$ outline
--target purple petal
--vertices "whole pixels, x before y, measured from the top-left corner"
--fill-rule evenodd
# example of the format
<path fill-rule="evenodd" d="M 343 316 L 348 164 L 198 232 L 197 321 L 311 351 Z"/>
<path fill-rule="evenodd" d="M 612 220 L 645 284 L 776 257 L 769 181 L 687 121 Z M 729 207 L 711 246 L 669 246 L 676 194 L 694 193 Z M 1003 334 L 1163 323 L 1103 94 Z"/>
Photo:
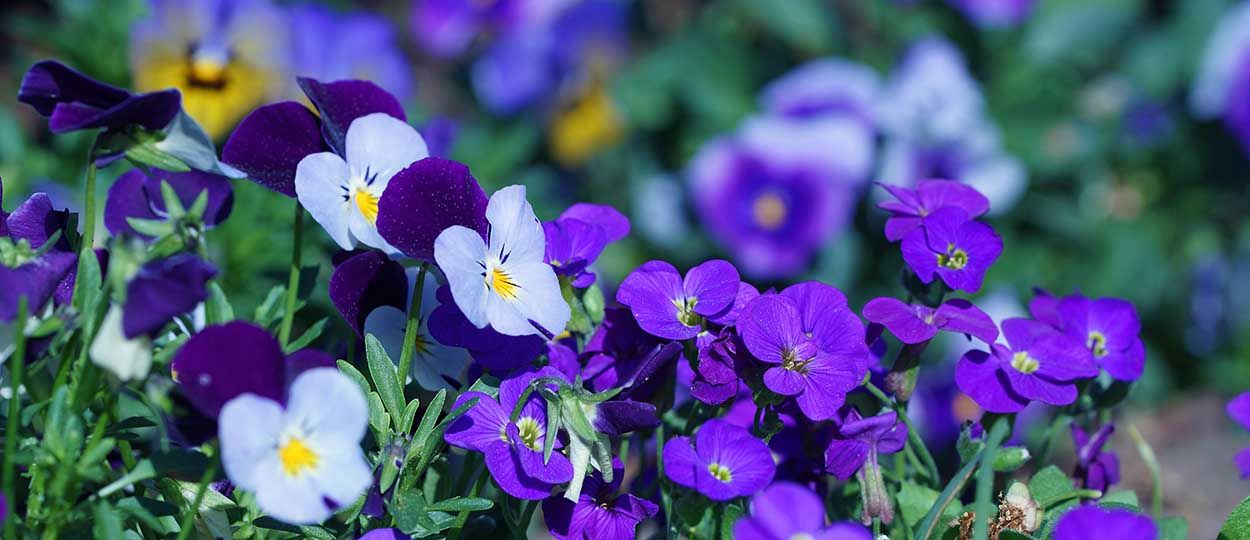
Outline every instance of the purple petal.
<path fill-rule="evenodd" d="M 709 260 L 690 269 L 684 278 L 682 287 L 687 297 L 694 297 L 698 299 L 693 309 L 697 314 L 708 316 L 715 315 L 731 306 L 738 294 L 740 281 L 738 273 L 731 263 L 723 260 Z"/>
<path fill-rule="evenodd" d="M 770 390 L 778 394 L 786 396 L 793 396 L 803 392 L 805 385 L 804 377 L 797 372 L 778 366 L 769 368 L 765 372 L 763 378 L 766 387 Z"/>
<path fill-rule="evenodd" d="M 67 228 L 69 216 L 69 210 L 55 210 L 49 196 L 44 193 L 35 193 L 14 210 L 6 219 L 9 236 L 14 240 L 27 240 L 34 249 L 42 247 L 57 231 L 61 231 L 62 235 L 55 246 L 57 250 L 68 251 L 70 247 L 68 236 L 70 232 Z"/>
<path fill-rule="evenodd" d="M 852 477 L 866 462 L 870 447 L 869 443 L 858 439 L 833 439 L 825 451 L 825 470 L 841 480 L 845 481 Z"/>
<path fill-rule="evenodd" d="M 612 206 L 588 203 L 576 203 L 571 206 L 560 215 L 559 220 L 574 219 L 597 225 L 603 229 L 606 235 L 606 242 L 610 243 L 618 241 L 628 235 L 631 227 L 628 219 Z"/>
<path fill-rule="evenodd" d="M 781 364 L 786 351 L 795 347 L 803 337 L 798 310 L 790 298 L 775 294 L 761 296 L 749 303 L 743 310 L 739 318 L 738 328 L 747 349 L 758 360 L 772 364 Z"/>
<path fill-rule="evenodd" d="M 411 537 L 405 534 L 398 529 L 392 528 L 381 528 L 370 530 L 363 535 L 357 540 L 411 540 Z"/>
<path fill-rule="evenodd" d="M 1226 406 L 1226 414 L 1245 429 L 1250 430 L 1250 392 L 1243 392 L 1228 402 Z"/>
<path fill-rule="evenodd" d="M 953 299 L 946 302 L 938 308 L 937 313 L 938 318 L 944 320 L 943 330 L 968 334 L 988 344 L 994 343 L 998 336 L 998 328 L 989 316 L 970 302 L 962 299 Z"/>
<path fill-rule="evenodd" d="M 253 111 L 244 118 L 228 139 L 222 150 L 223 161 L 245 172 L 251 180 L 269 189 L 293 198 L 296 196 L 294 183 L 297 164 L 307 155 L 328 150 L 320 131 L 320 121 L 315 113 L 301 103 L 288 101 L 264 106 Z"/>
<path fill-rule="evenodd" d="M 403 267 L 379 251 L 364 251 L 352 256 L 335 267 L 329 283 L 329 297 L 343 318 L 357 335 L 363 337 L 364 321 L 373 310 L 382 306 L 391 306 L 406 312 L 408 307 L 404 302 L 408 297 L 408 281 Z"/>
<path fill-rule="evenodd" d="M 1060 299 L 1050 294 L 1041 288 L 1035 289 L 1035 295 L 1029 304 L 1029 311 L 1033 318 L 1051 326 L 1059 330 L 1064 330 L 1065 318 L 1060 312 Z"/>
<path fill-rule="evenodd" d="M 131 227 L 126 218 L 135 218 L 148 220 L 163 219 L 166 214 L 164 199 L 161 192 L 161 182 L 167 182 L 177 195 L 184 208 L 189 209 L 201 193 L 206 192 L 207 205 L 203 216 L 204 224 L 211 227 L 223 221 L 232 212 L 233 194 L 229 178 L 197 171 L 181 173 L 153 170 L 155 176 L 149 176 L 139 169 L 134 169 L 125 173 L 110 187 L 104 213 L 104 224 L 112 235 L 127 234 L 148 238 Z"/>
<path fill-rule="evenodd" d="M 1056 331 L 1047 325 L 1036 321 L 1024 318 L 1008 318 L 1001 322 L 1002 333 L 1008 345 L 1014 350 L 1023 350 L 1027 349 L 1042 336 L 1057 335 Z"/>
<path fill-rule="evenodd" d="M 920 280 L 926 284 L 932 282 L 938 267 L 936 255 L 928 246 L 924 229 L 918 228 L 909 232 L 903 237 L 900 249 L 904 260 Z"/>
<path fill-rule="evenodd" d="M 705 470 L 707 466 L 696 453 L 689 437 L 676 437 L 667 441 L 663 449 L 663 462 L 665 475 L 672 481 L 680 485 L 693 488 L 695 484 L 696 473 L 701 469 Z"/>
<path fill-rule="evenodd" d="M 902 342 L 908 344 L 920 343 L 931 339 L 937 332 L 937 328 L 933 324 L 928 324 L 917 315 L 917 308 L 891 297 L 880 297 L 870 301 L 863 307 L 863 314 L 866 319 L 883 325 L 888 329 Z"/>
<path fill-rule="evenodd" d="M 741 282 L 739 286 L 738 292 L 732 304 L 718 314 L 708 317 L 709 322 L 723 326 L 731 326 L 735 324 L 743 307 L 752 300 L 756 298 L 760 295 L 759 291 L 753 286 L 745 282 Z"/>
<path fill-rule="evenodd" d="M 247 322 L 232 322 L 224 325 L 209 326 L 191 337 L 176 353 L 171 365 L 171 370 L 189 401 L 204 415 L 215 419 L 224 404 L 241 394 L 248 393 L 283 402 L 286 360 L 278 341 L 264 329 Z"/>
<path fill-rule="evenodd" d="M 1009 367 L 1005 367 L 1001 370 L 1006 374 L 1010 382 L 1010 386 L 1013 391 L 1026 399 L 1037 400 L 1052 405 L 1060 406 L 1070 404 L 1076 400 L 1077 394 L 1075 386 L 1070 383 L 1058 383 L 1034 374 L 1025 374 Z"/>
<path fill-rule="evenodd" d="M 1234 462 L 1237 466 L 1240 473 L 1240 478 L 1244 480 L 1245 479 L 1250 478 L 1250 448 L 1245 448 L 1238 452 L 1234 457 Z"/>
<path fill-rule="evenodd" d="M 337 368 L 337 363 L 335 357 L 321 350 L 306 348 L 295 352 L 287 356 L 285 364 L 285 380 L 288 387 L 297 377 L 306 371 L 319 368 Z"/>
<path fill-rule="evenodd" d="M 804 416 L 813 421 L 820 421 L 832 418 L 837 415 L 838 409 L 845 403 L 846 393 L 856 386 L 862 378 L 857 376 L 850 370 L 852 366 L 834 366 L 832 357 L 823 358 L 819 356 L 808 366 L 809 371 L 804 379 L 806 389 L 796 397 L 796 401 Z"/>
<path fill-rule="evenodd" d="M 675 267 L 665 261 L 650 261 L 638 267 L 623 280 L 617 292 L 617 299 L 621 304 L 629 307 L 640 327 L 652 335 L 668 339 L 681 340 L 692 338 L 700 331 L 700 326 L 687 326 L 678 317 L 679 311 L 675 303 L 684 300 L 681 277 Z"/>
<path fill-rule="evenodd" d="M 594 426 L 597 431 L 612 436 L 619 436 L 633 431 L 655 427 L 660 423 L 655 406 L 650 404 L 629 400 L 614 400 L 598 404 L 598 414 L 595 419 Z"/>
<path fill-rule="evenodd" d="M 550 496 L 552 485 L 530 477 L 523 472 L 519 456 L 507 442 L 498 441 L 486 448 L 486 464 L 491 476 L 497 484 L 505 493 L 522 500 L 540 500 Z"/>
<path fill-rule="evenodd" d="M 1039 368 L 1037 374 L 1055 381 L 1071 381 L 1098 376 L 1099 371 L 1098 366 L 1094 361 L 1091 353 L 1081 344 L 1064 335 L 1058 334 L 1040 337 L 1029 349 L 1028 353 L 1039 361 Z"/>
<path fill-rule="evenodd" d="M 931 213 L 946 207 L 954 207 L 962 209 L 969 218 L 975 218 L 988 212 L 990 203 L 988 199 L 974 188 L 965 183 L 948 180 L 924 180 L 919 183 L 916 192 L 921 208 Z"/>
<path fill-rule="evenodd" d="M 53 295 L 62 279 L 73 269 L 77 262 L 77 255 L 69 252 L 51 252 L 36 260 L 15 268 L 0 265 L 0 291 L 5 291 L 0 296 L 0 321 L 12 321 L 16 316 L 20 297 L 27 297 L 28 313 L 38 313 Z"/>
<path fill-rule="evenodd" d="M 434 241 L 448 227 L 459 225 L 473 230 L 485 237 L 487 230 L 485 214 L 488 199 L 478 183 L 464 164 L 445 159 L 432 157 L 417 161 L 393 176 L 379 201 L 377 228 L 383 238 L 406 255 L 421 260 L 432 261 Z"/>
<path fill-rule="evenodd" d="M 458 407 L 474 398 L 478 400 L 468 411 L 450 424 L 444 436 L 445 441 L 452 446 L 485 452 L 488 447 L 501 440 L 501 434 L 509 422 L 510 411 L 506 411 L 489 395 L 479 392 L 467 392 L 456 399 L 454 407 Z"/>
<path fill-rule="evenodd" d="M 183 253 L 166 258 L 145 263 L 127 285 L 127 294 L 123 312 L 123 332 L 129 338 L 157 332 L 177 316 L 192 310 L 207 298 L 207 281 L 217 275 L 217 268 L 195 254 Z"/>
<path fill-rule="evenodd" d="M 1061 516 L 1054 531 L 1054 540 L 1156 540 L 1159 536 L 1158 528 L 1150 517 L 1125 509 L 1108 509 L 1092 505 L 1080 505 Z"/>
<path fill-rule="evenodd" d="M 778 481 L 754 496 L 750 504 L 752 518 L 760 523 L 763 529 L 768 531 L 768 537 L 788 539 L 800 534 L 810 534 L 822 528 L 825 522 L 825 509 L 821 498 L 806 487 L 792 482 Z M 738 534 L 740 538 L 752 537 Z"/>
<path fill-rule="evenodd" d="M 926 243 L 931 251 L 938 253 L 945 253 L 948 246 L 954 244 L 958 245 L 961 227 L 970 220 L 966 212 L 959 208 L 947 207 L 936 211 L 923 218 L 923 227 Z"/>
<path fill-rule="evenodd" d="M 522 471 L 528 476 L 537 480 L 551 484 L 557 484 L 567 482 L 572 478 L 573 470 L 568 458 L 560 452 L 553 452 L 549 461 L 544 464 L 542 450 L 532 450 L 516 442 L 514 448 L 520 462 Z M 516 425 L 509 425 L 508 430 L 514 441 L 520 441 Z"/>
<path fill-rule="evenodd" d="M 1019 412 L 1028 404 L 1029 400 L 1012 391 L 1007 385 L 1006 376 L 999 367 L 999 361 L 993 356 L 981 350 L 972 350 L 964 354 L 957 363 L 955 378 L 960 391 L 972 398 L 979 406 L 988 411 L 998 413 L 1008 413 Z"/>
<path fill-rule="evenodd" d="M 301 89 L 318 110 L 322 119 L 321 132 L 329 146 L 341 155 L 345 155 L 345 141 L 347 130 L 355 119 L 374 113 L 381 112 L 402 120 L 407 120 L 401 105 L 396 98 L 372 82 L 359 80 L 345 80 L 326 83 L 302 76 L 298 80 Z"/>
<path fill-rule="evenodd" d="M 133 95 L 126 91 L 94 80 L 56 61 L 44 61 L 34 64 L 23 78 L 18 95 L 19 101 L 29 104 L 42 115 L 50 118 L 49 127 L 55 134 L 81 129 L 106 128 L 120 129 L 130 125 L 138 125 L 152 131 L 164 129 L 180 111 L 180 93 L 173 89 L 147 94 Z"/>
<path fill-rule="evenodd" d="M 1144 370 L 1144 365 L 1146 357 L 1144 347 L 1140 339 L 1135 339 L 1127 350 L 1119 351 L 1112 351 L 1097 361 L 1114 379 L 1131 382 L 1140 378 Z"/>
<path fill-rule="evenodd" d="M 517 337 L 500 334 L 490 327 L 478 328 L 468 320 L 454 303 L 449 287 L 443 285 L 435 295 L 440 305 L 430 314 L 429 327 L 431 336 L 440 343 L 452 347 L 461 347 L 467 349 L 476 362 L 497 375 L 505 375 L 514 370 L 527 366 L 546 349 L 545 339 L 535 335 Z"/>

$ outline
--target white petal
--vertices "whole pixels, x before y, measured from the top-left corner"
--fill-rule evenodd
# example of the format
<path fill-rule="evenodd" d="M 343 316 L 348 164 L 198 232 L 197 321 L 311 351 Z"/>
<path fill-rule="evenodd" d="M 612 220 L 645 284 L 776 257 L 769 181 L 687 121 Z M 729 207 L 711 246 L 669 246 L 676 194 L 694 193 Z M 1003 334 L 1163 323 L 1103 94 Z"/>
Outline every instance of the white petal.
<path fill-rule="evenodd" d="M 545 237 L 542 227 L 526 197 L 526 188 L 522 185 L 512 185 L 496 191 L 490 199 L 486 212 L 486 217 L 491 226 L 490 239 L 490 253 L 501 260 L 506 253 L 508 263 L 542 261 L 545 248 Z"/>
<path fill-rule="evenodd" d="M 97 365 L 109 371 L 122 381 L 141 379 L 147 376 L 152 362 L 152 355 L 149 341 L 145 336 L 127 340 L 123 331 L 122 309 L 115 304 L 107 313 L 89 349 L 90 359 Z"/>
<path fill-rule="evenodd" d="M 442 232 L 436 239 L 434 247 L 434 256 L 436 262 L 447 278 L 455 302 L 467 319 L 480 329 L 488 324 L 485 304 L 487 292 L 480 264 L 485 256 L 486 246 L 478 233 L 463 226 L 452 226 Z"/>
<path fill-rule="evenodd" d="M 327 449 L 317 449 L 322 451 L 318 456 L 319 461 L 317 471 L 309 475 L 309 480 L 321 495 L 332 500 L 341 507 L 350 505 L 373 484 L 372 472 L 358 444 L 346 447 Z"/>
<path fill-rule="evenodd" d="M 538 330 L 530 323 L 528 317 L 518 308 L 522 294 L 518 292 L 518 300 L 512 301 L 507 300 L 492 292 L 486 292 L 485 297 L 485 306 L 486 316 L 492 328 L 502 334 L 512 336 L 520 336 L 540 334 Z"/>
<path fill-rule="evenodd" d="M 349 217 L 353 212 L 360 213 L 351 206 L 353 202 L 343 197 L 348 194 L 345 190 L 349 176 L 347 164 L 337 155 L 328 151 L 305 156 L 297 166 L 295 185 L 297 196 L 300 203 L 326 231 L 341 248 L 347 250 L 353 249 L 355 245 L 349 233 Z"/>
<path fill-rule="evenodd" d="M 445 381 L 444 376 L 461 382 L 465 381 L 466 369 L 470 362 L 470 358 L 467 352 L 462 348 L 446 346 L 430 340 L 426 353 L 417 357 L 413 364 L 413 375 L 422 387 L 431 390 L 435 390 L 451 386 Z"/>
<path fill-rule="evenodd" d="M 1194 77 L 1193 87 L 1190 96 L 1190 107 L 1198 116 L 1206 118 L 1218 116 L 1225 110 L 1232 84 L 1238 68 L 1238 64 L 1244 56 L 1246 48 L 1250 46 L 1250 3 L 1242 2 L 1229 9 L 1221 16 L 1217 25 L 1207 41 L 1200 63 Z"/>
<path fill-rule="evenodd" d="M 406 316 L 404 312 L 392 306 L 380 306 L 369 313 L 365 321 L 364 329 L 367 334 L 372 334 L 377 338 L 392 361 L 397 363 L 400 361 L 407 323 Z"/>
<path fill-rule="evenodd" d="M 319 486 L 315 485 L 311 473 L 293 477 L 286 474 L 276 453 L 274 453 L 255 464 L 257 486 L 252 490 L 256 495 L 258 505 L 262 511 L 283 522 L 294 524 L 314 524 L 322 522 L 329 518 L 333 512 L 323 501 Z"/>
<path fill-rule="evenodd" d="M 265 484 L 262 480 L 263 472 L 259 469 L 269 457 L 275 458 L 278 439 L 284 429 L 284 412 L 280 404 L 274 401 L 251 394 L 244 394 L 227 402 L 222 408 L 218 418 L 218 425 L 223 465 L 230 480 L 241 488 L 253 491 L 260 489 Z"/>
<path fill-rule="evenodd" d="M 321 448 L 343 444 L 358 444 L 363 437 L 367 428 L 368 416 L 367 402 L 359 387 L 347 377 L 334 368 L 317 368 L 305 372 L 295 379 L 290 388 L 287 409 L 287 424 L 297 426 L 306 433 L 311 445 Z"/>
<path fill-rule="evenodd" d="M 384 113 L 374 113 L 355 119 L 349 127 L 346 136 L 346 157 L 353 173 L 363 176 L 366 169 L 372 174 L 378 174 L 375 182 L 383 182 L 379 189 L 384 189 L 391 176 L 414 162 L 429 156 L 426 144 L 416 129 L 405 122 Z"/>
<path fill-rule="evenodd" d="M 349 212 L 347 221 L 349 230 L 353 239 L 367 246 L 379 249 L 385 252 L 390 256 L 395 256 L 401 253 L 380 236 L 375 224 L 368 221 L 365 217 L 358 209 L 353 207 Z"/>
<path fill-rule="evenodd" d="M 511 263 L 505 267 L 522 292 L 514 303 L 519 311 L 524 317 L 537 323 L 552 334 L 557 335 L 563 332 L 570 318 L 570 308 L 562 295 L 557 277 L 550 265 L 540 262 L 529 262 L 512 265 Z"/>

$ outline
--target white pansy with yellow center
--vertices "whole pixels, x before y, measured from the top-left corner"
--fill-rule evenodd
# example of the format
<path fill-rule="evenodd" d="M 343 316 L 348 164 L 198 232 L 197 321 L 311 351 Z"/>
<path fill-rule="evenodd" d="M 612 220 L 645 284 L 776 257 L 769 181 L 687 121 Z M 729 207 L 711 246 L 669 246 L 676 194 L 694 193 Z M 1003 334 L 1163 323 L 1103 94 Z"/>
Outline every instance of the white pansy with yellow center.
<path fill-rule="evenodd" d="M 442 232 L 435 241 L 434 257 L 446 276 L 455 302 L 469 321 L 480 329 L 488 325 L 502 334 L 516 336 L 547 333 L 555 336 L 563 332 L 570 317 L 570 308 L 562 297 L 559 284 L 553 269 L 544 262 L 545 236 L 540 223 L 527 200 L 525 186 L 513 185 L 493 193 L 487 206 L 486 217 L 489 224 L 489 238 L 485 242 L 476 231 L 462 226 L 452 226 Z"/>
<path fill-rule="evenodd" d="M 354 249 L 358 243 L 394 254 L 399 252 L 382 238 L 376 228 L 379 200 L 393 176 L 411 164 L 429 156 L 427 146 L 420 134 L 407 123 L 384 113 L 374 113 L 355 119 L 347 130 L 345 147 L 346 159 L 332 152 L 322 152 L 308 155 L 301 160 L 296 170 L 295 185 L 298 200 L 344 251 Z"/>
<path fill-rule="evenodd" d="M 364 396 L 356 384 L 333 368 L 316 368 L 303 373 L 291 384 L 287 406 L 253 394 L 244 394 L 229 401 L 222 409 L 218 421 L 223 466 L 230 480 L 237 486 L 253 493 L 261 510 L 279 520 L 294 524 L 321 523 L 337 509 L 351 504 L 373 484 L 372 472 L 359 445 L 367 428 L 368 407 Z"/>

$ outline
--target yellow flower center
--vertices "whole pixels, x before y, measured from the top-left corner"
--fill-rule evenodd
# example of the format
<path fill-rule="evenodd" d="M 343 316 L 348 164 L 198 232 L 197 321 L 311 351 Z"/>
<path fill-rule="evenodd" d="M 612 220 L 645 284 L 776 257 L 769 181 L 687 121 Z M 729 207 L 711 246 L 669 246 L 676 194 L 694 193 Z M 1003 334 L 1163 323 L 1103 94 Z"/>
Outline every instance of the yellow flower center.
<path fill-rule="evenodd" d="M 379 199 L 365 188 L 356 188 L 354 195 L 354 200 L 358 209 L 370 224 L 375 224 L 377 217 Z"/>
<path fill-rule="evenodd" d="M 693 327 L 701 325 L 703 320 L 702 316 L 693 311 L 698 301 L 698 297 L 688 297 L 683 299 L 676 299 L 671 302 L 678 308 L 678 320 L 687 327 Z"/>
<path fill-rule="evenodd" d="M 756 224 L 763 229 L 771 231 L 776 229 L 783 224 L 788 212 L 785 202 L 775 193 L 771 192 L 767 192 L 757 196 L 752 205 L 752 215 Z"/>
<path fill-rule="evenodd" d="M 1018 352 L 1013 355 L 1011 362 L 1012 367 L 1021 373 L 1026 374 L 1031 374 L 1035 372 L 1039 369 L 1040 365 L 1038 361 L 1030 356 L 1029 356 L 1027 352 Z"/>
<path fill-rule="evenodd" d="M 711 475 L 719 481 L 727 483 L 731 481 L 732 477 L 731 471 L 726 467 L 718 463 L 712 463 L 708 465 L 708 470 Z"/>
<path fill-rule="evenodd" d="M 542 449 L 538 439 L 543 435 L 538 422 L 532 417 L 527 416 L 519 418 L 516 424 L 521 442 L 528 448 L 536 451 Z M 510 442 L 507 433 L 507 424 L 501 429 L 500 438 L 505 442 Z"/>
<path fill-rule="evenodd" d="M 485 279 L 486 285 L 498 295 L 507 300 L 516 300 L 518 296 L 518 291 L 520 287 L 513 279 L 511 275 L 496 266 L 487 272 Z"/>
<path fill-rule="evenodd" d="M 318 465 L 319 458 L 317 454 L 305 444 L 303 440 L 297 437 L 290 437 L 278 450 L 279 458 L 284 470 L 288 476 L 298 476 Z"/>
<path fill-rule="evenodd" d="M 1087 346 L 1093 353 L 1096 358 L 1100 358 L 1105 357 L 1108 353 L 1106 336 L 1102 333 L 1098 331 L 1090 331 L 1087 340 Z"/>
<path fill-rule="evenodd" d="M 947 246 L 947 252 L 944 254 L 937 254 L 938 265 L 955 270 L 963 269 L 968 263 L 968 253 L 952 244 Z"/>
<path fill-rule="evenodd" d="M 193 59 L 190 64 L 190 69 L 188 79 L 189 84 L 207 87 L 221 87 L 226 83 L 227 66 L 214 60 L 202 59 Z"/>
<path fill-rule="evenodd" d="M 203 127 L 211 138 L 221 140 L 243 116 L 264 103 L 271 89 L 280 87 L 284 79 L 272 70 L 238 59 L 231 59 L 225 62 L 216 59 L 198 58 L 188 55 L 155 54 L 143 59 L 134 72 L 134 84 L 136 91 L 147 92 L 175 88 L 181 91 L 183 109 Z"/>
<path fill-rule="evenodd" d="M 605 84 L 596 80 L 589 85 L 584 94 L 563 110 L 557 113 L 552 122 L 549 132 L 549 143 L 556 160 L 565 165 L 578 165 L 595 153 L 618 142 L 624 136 L 624 124 L 611 97 Z"/>

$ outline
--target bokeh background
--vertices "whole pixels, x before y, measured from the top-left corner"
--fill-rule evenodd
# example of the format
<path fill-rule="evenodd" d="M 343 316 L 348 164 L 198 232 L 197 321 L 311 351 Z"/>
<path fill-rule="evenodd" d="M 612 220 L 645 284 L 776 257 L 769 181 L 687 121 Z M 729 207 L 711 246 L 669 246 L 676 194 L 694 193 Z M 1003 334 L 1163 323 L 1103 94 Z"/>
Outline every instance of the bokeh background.
<path fill-rule="evenodd" d="M 299 98 L 293 77 L 370 78 L 401 98 L 413 123 L 443 153 L 467 164 L 487 190 L 524 182 L 540 218 L 552 219 L 571 202 L 613 203 L 634 221 L 630 238 L 609 248 L 597 269 L 610 285 L 647 259 L 663 258 L 683 267 L 711 257 L 729 258 L 762 288 L 813 278 L 835 284 L 858 306 L 876 295 L 900 294 L 900 255 L 882 236 L 879 182 L 910 184 L 929 176 L 968 181 L 991 196 L 991 222 L 1007 245 L 977 301 L 996 317 L 1022 313 L 1035 288 L 1130 299 L 1140 312 L 1149 360 L 1119 425 L 1137 425 L 1160 456 L 1169 511 L 1187 515 L 1194 539 L 1212 537 L 1223 515 L 1250 490 L 1235 474 L 1231 456 L 1250 439 L 1225 419 L 1221 402 L 1250 382 L 1250 3 L 1219 0 L 418 0 L 301 2 L 89 0 L 9 1 L 0 4 L 0 97 L 0 173 L 7 202 L 44 190 L 60 206 L 79 209 L 89 133 L 51 137 L 42 121 L 14 99 L 23 72 L 36 60 L 53 57 L 114 85 L 148 90 L 175 85 L 183 90 L 185 107 L 222 142 L 238 119 L 260 103 Z M 260 304 L 271 286 L 285 281 L 289 242 L 289 201 L 247 181 L 237 181 L 233 216 L 207 237 L 227 294 L 244 314 Z M 929 439 L 941 442 L 955 421 L 972 413 L 950 389 L 949 369 L 926 370 L 932 398 L 922 414 Z M 319 271 L 302 325 L 333 314 L 324 291 L 335 247 L 311 224 L 305 254 Z M 1117 435 L 1126 484 L 1146 498 L 1150 481 L 1129 440 Z M 102 173 L 99 198 L 123 168 L 118 164 Z M 340 327 L 322 339 L 331 350 L 347 336 Z"/>

